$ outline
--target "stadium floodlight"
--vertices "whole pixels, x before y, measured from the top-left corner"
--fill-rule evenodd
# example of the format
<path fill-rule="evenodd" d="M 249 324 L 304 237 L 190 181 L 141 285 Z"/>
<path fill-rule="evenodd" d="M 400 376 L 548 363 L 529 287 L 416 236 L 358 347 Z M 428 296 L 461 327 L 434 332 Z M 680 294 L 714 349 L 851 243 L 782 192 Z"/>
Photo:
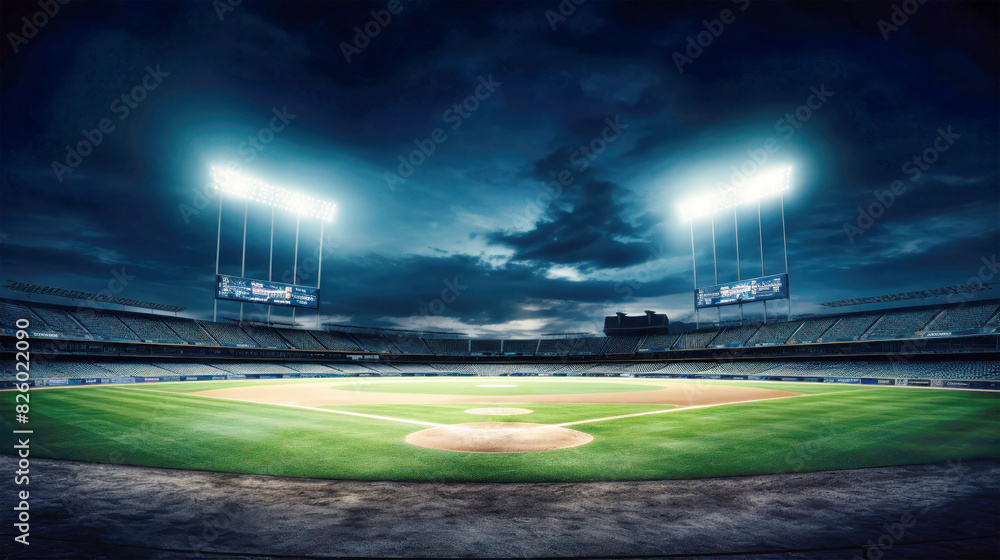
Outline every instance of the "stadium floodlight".
<path fill-rule="evenodd" d="M 682 219 L 686 222 L 692 221 L 703 216 L 708 216 L 716 212 L 745 204 L 757 202 L 762 199 L 784 192 L 790 188 L 791 165 L 762 170 L 735 184 L 722 184 L 714 192 L 696 195 L 684 200 L 677 206 Z"/>
<path fill-rule="evenodd" d="M 324 221 L 332 221 L 336 208 L 335 204 L 304 195 L 284 188 L 271 185 L 241 174 L 222 168 L 212 167 L 212 180 L 216 189 L 223 193 L 257 202 L 290 211 L 301 216 L 318 218 Z"/>
<path fill-rule="evenodd" d="M 684 200 L 677 206 L 681 219 L 689 224 L 692 250 L 692 263 L 694 286 L 696 294 L 699 288 L 697 280 L 697 269 L 693 221 L 702 217 L 711 216 L 713 260 L 716 284 L 718 284 L 718 270 L 715 229 L 715 213 L 747 204 L 758 203 L 758 230 L 760 245 L 761 278 L 765 276 L 764 244 L 760 205 L 762 199 L 775 195 L 782 195 L 781 212 L 782 234 L 785 262 L 785 277 L 788 273 L 783 194 L 790 186 L 791 166 L 777 166 L 760 170 L 748 175 L 737 169 L 734 175 L 739 178 L 730 183 L 722 183 L 712 192 L 695 195 Z M 735 234 L 737 281 L 741 280 L 740 262 L 740 242 L 738 213 L 734 211 L 733 215 Z M 784 297 L 788 302 L 788 319 L 791 320 L 791 301 L 786 293 Z M 699 323 L 699 309 L 696 304 L 696 329 Z M 767 318 L 766 301 L 764 301 L 764 322 Z M 743 318 L 743 307 L 740 303 L 740 323 Z M 718 318 L 721 324 L 721 310 Z"/>

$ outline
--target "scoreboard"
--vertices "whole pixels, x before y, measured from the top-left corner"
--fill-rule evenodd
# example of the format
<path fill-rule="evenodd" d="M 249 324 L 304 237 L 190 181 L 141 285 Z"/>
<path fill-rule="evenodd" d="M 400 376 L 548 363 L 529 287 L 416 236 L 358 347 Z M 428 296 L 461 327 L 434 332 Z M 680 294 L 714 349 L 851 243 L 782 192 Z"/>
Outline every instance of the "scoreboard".
<path fill-rule="evenodd" d="M 319 299 L 319 289 L 315 287 L 280 283 L 232 276 L 217 275 L 216 299 L 281 306 L 318 309 Z"/>
<path fill-rule="evenodd" d="M 698 309 L 778 299 L 788 299 L 788 273 L 774 275 L 749 279 L 695 289 L 695 305 Z"/>

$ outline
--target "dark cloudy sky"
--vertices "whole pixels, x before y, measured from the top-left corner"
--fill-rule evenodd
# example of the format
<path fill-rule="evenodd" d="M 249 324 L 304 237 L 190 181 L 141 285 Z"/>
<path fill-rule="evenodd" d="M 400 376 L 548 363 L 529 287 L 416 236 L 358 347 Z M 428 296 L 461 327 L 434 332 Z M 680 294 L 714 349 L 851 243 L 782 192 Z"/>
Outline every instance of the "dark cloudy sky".
<path fill-rule="evenodd" d="M 338 203 L 338 218 L 326 227 L 321 301 L 324 317 L 353 324 L 434 328 L 480 335 L 599 330 L 604 313 L 655 309 L 683 321 L 693 314 L 690 227 L 678 217 L 677 201 L 729 180 L 732 170 L 766 154 L 764 166 L 793 165 L 792 187 L 785 198 L 793 311 L 806 312 L 829 300 L 991 280 L 1000 242 L 998 13 L 994 3 L 788 2 L 508 2 L 241 2 L 74 2 L 43 18 L 38 2 L 2 3 L 1 222 L 2 277 L 95 292 L 106 288 L 117 270 L 134 277 L 118 295 L 186 306 L 195 317 L 211 317 L 218 202 L 208 184 L 211 165 L 234 165 L 257 178 Z M 757 232 L 755 207 L 739 210 L 741 275 L 760 276 L 760 236 L 764 237 L 765 274 L 784 271 L 779 205 L 771 199 L 762 204 L 763 232 Z M 270 209 L 250 204 L 246 276 L 267 278 Z M 227 197 L 223 204 L 221 270 L 239 275 L 244 203 Z M 732 210 L 715 216 L 720 282 L 736 279 L 734 216 Z M 294 217 L 276 214 L 274 276 L 280 280 L 291 269 Z M 700 285 L 714 283 L 710 221 L 694 223 Z M 299 282 L 317 281 L 307 257 L 317 250 L 318 222 L 302 220 Z M 412 157 L 413 169 L 399 166 L 421 144 L 434 153 Z M 239 306 L 221 302 L 220 314 L 233 315 Z M 859 220 L 859 206 L 876 216 Z M 67 154 L 81 145 L 85 156 Z"/>

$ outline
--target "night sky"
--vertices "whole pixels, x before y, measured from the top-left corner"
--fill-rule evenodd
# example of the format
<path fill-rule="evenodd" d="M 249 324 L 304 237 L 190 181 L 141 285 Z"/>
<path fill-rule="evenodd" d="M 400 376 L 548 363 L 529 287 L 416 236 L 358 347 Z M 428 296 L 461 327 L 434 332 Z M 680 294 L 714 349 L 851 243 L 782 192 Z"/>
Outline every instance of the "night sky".
<path fill-rule="evenodd" d="M 792 184 L 784 203 L 793 312 L 817 311 L 819 302 L 992 280 L 1000 242 L 998 11 L 995 2 L 663 2 L 357 2 L 157 1 L 124 3 L 72 0 L 49 17 L 38 2 L 3 2 L 0 246 L 3 278 L 98 292 L 123 273 L 128 282 L 116 295 L 189 307 L 189 316 L 212 317 L 218 201 L 209 179 L 210 166 L 232 166 L 258 179 L 337 203 L 337 217 L 323 230 L 322 319 L 352 324 L 456 331 L 480 336 L 599 331 L 604 314 L 652 309 L 682 321 L 693 320 L 691 232 L 676 210 L 680 200 L 732 180 L 736 170 L 792 165 Z M 755 204 L 738 210 L 741 277 L 761 276 L 761 237 L 765 274 L 784 272 L 779 199 L 762 202 L 760 232 Z M 249 204 L 246 277 L 267 278 L 271 208 Z M 240 275 L 244 202 L 223 199 L 221 273 Z M 715 214 L 719 281 L 737 279 L 734 211 Z M 291 282 L 295 217 L 276 212 L 273 279 Z M 298 282 L 315 285 L 319 221 L 301 220 Z M 699 285 L 714 284 L 710 219 L 694 222 Z M 240 306 L 221 301 L 220 316 L 234 316 Z M 762 313 L 758 304 L 744 309 L 749 318 Z"/>

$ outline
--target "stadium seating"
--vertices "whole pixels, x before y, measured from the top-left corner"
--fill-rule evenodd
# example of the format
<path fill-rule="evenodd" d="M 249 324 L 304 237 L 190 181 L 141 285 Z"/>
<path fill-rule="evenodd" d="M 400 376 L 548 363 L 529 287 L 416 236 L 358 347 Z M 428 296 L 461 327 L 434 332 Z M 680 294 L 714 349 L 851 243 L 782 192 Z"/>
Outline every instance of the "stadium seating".
<path fill-rule="evenodd" d="M 291 347 L 303 350 L 324 350 L 323 345 L 310 333 L 312 331 L 281 328 L 277 328 L 273 330 L 286 340 Z"/>
<path fill-rule="evenodd" d="M 439 371 L 429 364 L 417 363 L 411 364 L 405 363 L 394 364 L 395 368 L 403 373 L 435 374 Z"/>
<path fill-rule="evenodd" d="M 773 345 L 784 344 L 795 331 L 802 323 L 801 321 L 786 322 L 770 323 L 762 325 L 760 329 L 749 338 L 744 345 L 748 347 L 752 346 Z"/>
<path fill-rule="evenodd" d="M 362 350 L 358 343 L 351 339 L 344 333 L 333 331 L 309 331 L 326 349 L 334 351 L 357 352 Z"/>
<path fill-rule="evenodd" d="M 37 315 L 26 306 L 18 302 L 5 300 L 0 300 L 0 327 L 4 328 L 17 329 L 16 322 L 20 319 L 27 319 L 29 323 L 29 329 L 33 331 L 46 332 L 50 330 L 50 328 L 41 317 Z"/>
<path fill-rule="evenodd" d="M 253 339 L 258 347 L 267 348 L 284 349 L 289 347 L 288 343 L 272 328 L 262 326 L 243 324 L 241 327 L 243 331 Z"/>
<path fill-rule="evenodd" d="M 916 332 L 922 329 L 940 310 L 937 309 L 912 311 L 895 311 L 885 313 L 864 335 L 861 339 L 902 338 L 913 338 Z"/>
<path fill-rule="evenodd" d="M 794 376 L 809 376 L 859 378 L 863 377 L 872 378 L 939 379 L 968 380 L 1000 380 L 1000 361 L 951 361 L 929 362 L 905 361 L 831 361 L 791 362 L 782 363 L 767 372 L 767 375 Z"/>
<path fill-rule="evenodd" d="M 465 374 L 492 376 L 530 374 L 591 375 L 689 375 L 716 377 L 720 375 L 764 375 L 778 377 L 921 379 L 938 380 L 1000 380 L 1000 360 L 941 361 L 873 360 L 851 361 L 769 361 L 695 362 L 638 362 L 547 364 L 432 363 L 422 364 L 349 363 L 245 362 L 218 362 L 211 364 L 191 362 L 166 362 L 150 363 L 139 361 L 38 361 L 33 363 L 30 376 L 36 380 L 134 377 L 153 377 L 168 381 L 180 379 L 187 376 L 206 375 L 231 377 L 245 375 L 345 375 L 374 374 L 388 376 L 406 373 L 425 374 Z M 13 380 L 16 370 L 14 360 L 0 361 L 0 380 Z"/>
<path fill-rule="evenodd" d="M 510 355 L 516 355 L 531 356 L 535 354 L 539 341 L 536 339 L 530 339 L 526 340 L 520 339 L 503 340 L 503 354 Z"/>
<path fill-rule="evenodd" d="M 881 313 L 867 314 L 847 316 L 841 318 L 818 339 L 819 342 L 842 341 L 858 340 L 872 325 L 873 323 L 881 317 Z"/>
<path fill-rule="evenodd" d="M 365 350 L 382 354 L 400 354 L 400 350 L 384 337 L 376 334 L 350 333 Z"/>
<path fill-rule="evenodd" d="M 394 365 L 376 362 L 365 363 L 365 367 L 366 367 L 375 372 L 380 376 L 397 376 L 401 375 L 400 370 Z"/>
<path fill-rule="evenodd" d="M 590 337 L 588 338 L 580 338 L 571 350 L 570 355 L 598 355 L 602 354 L 602 350 L 608 340 L 608 337 Z"/>
<path fill-rule="evenodd" d="M 726 347 L 743 346 L 746 341 L 760 328 L 761 324 L 753 324 L 736 327 L 725 327 L 714 340 L 712 340 L 710 346 L 715 347 Z"/>
<path fill-rule="evenodd" d="M 347 374 L 370 374 L 377 373 L 371 368 L 365 366 L 367 365 L 350 363 L 337 363 L 333 364 L 328 364 L 328 367 Z"/>
<path fill-rule="evenodd" d="M 194 320 L 168 317 L 161 317 L 159 320 L 167 326 L 183 339 L 192 344 L 216 346 L 220 344 Z"/>
<path fill-rule="evenodd" d="M 383 336 L 404 354 L 421 355 L 428 355 L 433 354 L 422 340 L 418 336 L 411 334 L 391 334 L 387 333 Z"/>
<path fill-rule="evenodd" d="M 124 323 L 144 341 L 155 342 L 178 343 L 182 344 L 187 342 L 179 336 L 162 322 L 158 319 L 144 317 L 140 315 L 122 314 L 119 317 Z"/>
<path fill-rule="evenodd" d="M 63 374 L 52 367 L 50 361 L 36 361 L 31 364 L 29 373 L 32 379 L 37 380 L 51 378 L 62 378 Z M 14 380 L 18 370 L 16 365 L 18 362 L 14 360 L 0 360 L 0 380 Z"/>
<path fill-rule="evenodd" d="M 139 340 L 138 336 L 121 321 L 117 316 L 100 311 L 87 309 L 72 312 L 71 315 L 82 325 L 96 338 L 110 340 Z"/>
<path fill-rule="evenodd" d="M 215 367 L 228 373 L 241 374 L 287 374 L 298 373 L 294 370 L 281 364 L 273 363 L 238 363 L 221 362 L 213 364 Z"/>
<path fill-rule="evenodd" d="M 578 339 L 572 338 L 568 339 L 561 338 L 557 339 L 542 339 L 539 344 L 536 356 L 568 356 L 570 351 L 576 343 Z"/>
<path fill-rule="evenodd" d="M 450 355 L 454 356 L 461 355 L 469 355 L 469 339 L 424 338 L 423 340 L 434 355 Z"/>
<path fill-rule="evenodd" d="M 817 341 L 838 319 L 834 317 L 819 317 L 803 321 L 800 328 L 792 334 L 788 340 L 788 344 L 812 343 Z"/>
<path fill-rule="evenodd" d="M 718 334 L 718 330 L 711 330 L 713 331 L 693 332 L 684 333 L 680 336 L 674 346 L 674 349 L 689 349 L 706 348 Z"/>
<path fill-rule="evenodd" d="M 200 326 L 222 345 L 229 346 L 256 347 L 257 343 L 238 326 L 233 324 L 209 322 L 210 321 L 196 321 Z"/>
<path fill-rule="evenodd" d="M 638 352 L 657 352 L 668 351 L 674 344 L 678 338 L 678 334 L 659 334 L 647 336 L 638 346 Z"/>
<path fill-rule="evenodd" d="M 67 378 L 114 377 L 118 375 L 92 362 L 82 361 L 53 361 L 48 364 L 51 368 L 60 372 Z"/>
<path fill-rule="evenodd" d="M 924 330 L 929 331 L 942 331 L 946 332 L 979 329 L 985 327 L 991 318 L 997 314 L 999 305 L 995 302 L 969 302 L 964 304 L 944 309 Z"/>
<path fill-rule="evenodd" d="M 181 362 L 171 363 L 157 363 L 152 364 L 160 368 L 177 374 L 190 376 L 197 375 L 223 375 L 228 372 L 216 368 L 209 364 Z"/>
<path fill-rule="evenodd" d="M 323 375 L 340 374 L 342 373 L 323 364 L 313 363 L 302 363 L 291 362 L 283 364 L 287 367 L 297 372 L 316 375 Z"/>
<path fill-rule="evenodd" d="M 661 369 L 664 364 L 656 362 L 643 362 L 634 364 L 632 369 L 634 373 L 648 373 L 655 372 Z"/>
<path fill-rule="evenodd" d="M 676 362 L 666 364 L 655 373 L 665 374 L 687 374 L 704 373 L 716 368 L 719 364 L 712 362 Z"/>
<path fill-rule="evenodd" d="M 497 339 L 472 339 L 470 343 L 471 344 L 471 348 L 470 352 L 474 355 L 499 355 L 501 352 L 501 340 Z"/>
<path fill-rule="evenodd" d="M 602 351 L 604 355 L 616 355 L 633 354 L 642 338 L 637 336 L 612 336 L 607 339 L 606 344 Z"/>
<path fill-rule="evenodd" d="M 94 365 L 110 372 L 115 376 L 122 377 L 156 377 L 173 376 L 172 372 L 148 363 L 142 362 L 123 361 L 121 362 L 96 362 Z"/>
<path fill-rule="evenodd" d="M 712 369 L 712 374 L 717 373 L 727 375 L 757 375 L 772 370 L 779 365 L 775 362 L 770 362 L 733 361 L 735 362 L 729 362 L 719 363 L 716 367 Z"/>
<path fill-rule="evenodd" d="M 94 337 L 72 318 L 69 313 L 61 309 L 42 306 L 32 306 L 31 309 L 42 319 L 49 325 L 51 329 L 62 337 L 68 338 L 85 339 L 91 339 Z"/>

